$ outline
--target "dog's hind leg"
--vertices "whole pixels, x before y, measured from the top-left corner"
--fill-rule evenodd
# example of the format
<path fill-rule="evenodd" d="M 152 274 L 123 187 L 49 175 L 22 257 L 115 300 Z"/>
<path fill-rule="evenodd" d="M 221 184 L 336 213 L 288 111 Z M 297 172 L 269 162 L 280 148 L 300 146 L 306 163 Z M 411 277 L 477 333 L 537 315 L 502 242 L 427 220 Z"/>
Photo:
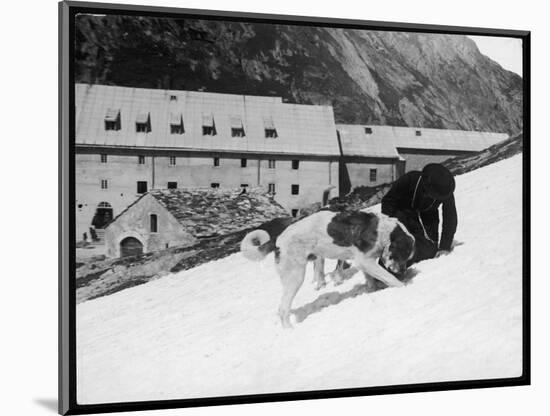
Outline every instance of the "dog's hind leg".
<path fill-rule="evenodd" d="M 278 268 L 282 283 L 283 288 L 283 292 L 279 309 L 279 314 L 283 327 L 288 328 L 292 328 L 290 321 L 290 310 L 295 296 L 297 292 L 302 285 L 305 277 L 306 261 L 302 264 L 296 264 L 296 262 L 292 262 L 292 264 L 280 264 Z"/>
<path fill-rule="evenodd" d="M 318 290 L 325 286 L 326 286 L 326 284 L 324 270 L 325 261 L 323 257 L 317 256 L 315 260 L 314 261 L 314 278 L 313 280 L 315 284 L 315 289 Z"/>

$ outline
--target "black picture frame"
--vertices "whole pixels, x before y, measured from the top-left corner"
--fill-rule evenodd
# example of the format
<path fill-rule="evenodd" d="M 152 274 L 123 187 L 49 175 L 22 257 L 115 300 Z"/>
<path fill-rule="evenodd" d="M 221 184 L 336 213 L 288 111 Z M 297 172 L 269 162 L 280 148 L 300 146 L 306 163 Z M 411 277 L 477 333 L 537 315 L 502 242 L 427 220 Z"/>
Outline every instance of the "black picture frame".
<path fill-rule="evenodd" d="M 528 385 L 531 377 L 530 334 L 530 32 L 526 31 L 371 21 L 300 16 L 277 15 L 237 12 L 129 5 L 64 1 L 59 4 L 59 211 L 59 414 L 76 414 L 161 409 L 236 404 L 391 394 Z M 74 52 L 73 47 L 75 38 L 74 17 L 79 13 L 139 15 L 159 17 L 225 19 L 253 22 L 328 26 L 346 28 L 456 34 L 487 35 L 522 39 L 523 46 L 523 132 L 524 141 L 523 162 L 523 372 L 520 377 L 495 379 L 427 383 L 406 385 L 300 392 L 291 392 L 191 399 L 80 405 L 76 399 L 76 293 L 75 280 L 70 278 L 75 272 L 75 175 Z"/>

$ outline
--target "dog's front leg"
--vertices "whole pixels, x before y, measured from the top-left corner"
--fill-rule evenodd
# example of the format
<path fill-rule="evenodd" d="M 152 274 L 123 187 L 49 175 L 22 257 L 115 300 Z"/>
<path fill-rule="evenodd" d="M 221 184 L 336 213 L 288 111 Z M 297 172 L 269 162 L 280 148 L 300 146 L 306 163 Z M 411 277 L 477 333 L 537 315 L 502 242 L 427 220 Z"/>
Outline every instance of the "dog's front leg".
<path fill-rule="evenodd" d="M 357 263 L 364 273 L 384 283 L 389 286 L 396 287 L 401 287 L 405 285 L 394 276 L 378 264 L 377 259 L 361 258 Z"/>
<path fill-rule="evenodd" d="M 352 277 L 358 270 L 355 266 L 351 266 L 344 270 L 345 261 L 339 259 L 337 265 L 333 272 L 329 273 L 329 275 L 335 285 L 340 285 L 346 280 Z"/>
<path fill-rule="evenodd" d="M 325 286 L 326 286 L 326 284 L 324 270 L 325 261 L 323 257 L 317 256 L 315 260 L 314 261 L 314 277 L 315 289 L 318 290 Z"/>
<path fill-rule="evenodd" d="M 374 292 L 376 289 L 376 282 L 374 278 L 367 273 L 365 272 L 363 272 L 363 273 L 366 283 L 367 290 L 370 294 L 370 292 Z"/>

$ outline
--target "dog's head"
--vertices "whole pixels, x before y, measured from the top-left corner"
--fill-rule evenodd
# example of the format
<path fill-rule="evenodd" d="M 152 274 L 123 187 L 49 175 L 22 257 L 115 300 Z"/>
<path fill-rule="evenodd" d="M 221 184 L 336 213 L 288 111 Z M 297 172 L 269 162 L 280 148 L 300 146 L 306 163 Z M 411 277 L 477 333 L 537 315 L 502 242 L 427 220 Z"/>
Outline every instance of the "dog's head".
<path fill-rule="evenodd" d="M 389 271 L 399 276 L 405 272 L 407 268 L 407 262 L 412 258 L 414 254 L 415 240 L 413 236 L 407 232 L 402 224 L 396 222 L 396 226 L 390 234 L 390 243 L 384 247 L 381 258 L 384 265 Z"/>

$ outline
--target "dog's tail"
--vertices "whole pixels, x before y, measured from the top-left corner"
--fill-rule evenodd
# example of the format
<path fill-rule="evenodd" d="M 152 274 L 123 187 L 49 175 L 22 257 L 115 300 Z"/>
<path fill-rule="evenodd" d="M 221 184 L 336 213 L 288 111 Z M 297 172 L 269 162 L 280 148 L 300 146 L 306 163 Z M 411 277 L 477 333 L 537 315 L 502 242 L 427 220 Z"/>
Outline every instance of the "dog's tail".
<path fill-rule="evenodd" d="M 271 239 L 269 233 L 263 229 L 259 229 L 251 232 L 246 235 L 241 242 L 240 250 L 244 257 L 252 261 L 260 261 L 266 257 L 269 253 L 275 249 L 275 245 Z"/>
<path fill-rule="evenodd" d="M 327 205 L 329 198 L 331 190 L 335 188 L 335 187 L 336 186 L 332 185 L 330 186 L 324 190 L 322 198 L 322 205 L 323 207 Z"/>

